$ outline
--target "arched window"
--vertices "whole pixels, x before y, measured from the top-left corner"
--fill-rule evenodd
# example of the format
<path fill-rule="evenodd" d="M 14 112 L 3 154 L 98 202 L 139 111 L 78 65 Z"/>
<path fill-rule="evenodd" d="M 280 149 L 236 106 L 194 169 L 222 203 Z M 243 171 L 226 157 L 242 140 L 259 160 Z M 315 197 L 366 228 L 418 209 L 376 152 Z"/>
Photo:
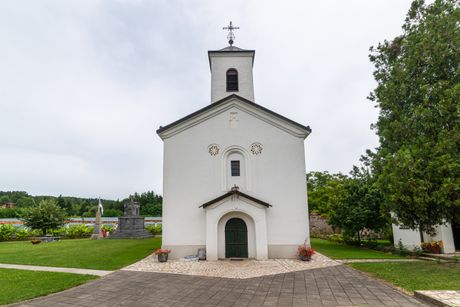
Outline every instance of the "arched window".
<path fill-rule="evenodd" d="M 242 190 L 247 190 L 247 186 L 246 177 L 247 176 L 246 169 L 246 160 L 244 155 L 239 149 L 234 149 L 224 156 L 225 162 L 226 185 L 226 189 L 229 190 L 236 185 Z"/>
<path fill-rule="evenodd" d="M 233 69 L 229 69 L 226 74 L 226 88 L 227 92 L 236 91 L 238 91 L 238 74 L 237 70 Z"/>

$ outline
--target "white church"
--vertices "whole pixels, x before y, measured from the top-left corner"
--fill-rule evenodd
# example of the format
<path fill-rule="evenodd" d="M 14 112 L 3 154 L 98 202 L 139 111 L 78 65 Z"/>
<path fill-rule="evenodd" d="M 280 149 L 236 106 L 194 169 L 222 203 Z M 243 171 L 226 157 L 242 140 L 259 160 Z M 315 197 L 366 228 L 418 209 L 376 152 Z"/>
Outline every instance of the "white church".
<path fill-rule="evenodd" d="M 163 212 L 163 248 L 172 250 L 170 257 L 174 259 L 197 254 L 198 248 L 206 248 L 207 260 L 214 260 L 230 258 L 248 258 L 260 260 L 271 258 L 295 258 L 299 244 L 309 243 L 309 232 L 304 141 L 310 133 L 311 129 L 270 110 L 255 102 L 253 79 L 254 50 L 246 50 L 233 46 L 233 25 L 229 25 L 229 46 L 219 50 L 208 51 L 211 74 L 211 99 L 210 104 L 170 124 L 161 127 L 156 131 L 164 143 Z"/>

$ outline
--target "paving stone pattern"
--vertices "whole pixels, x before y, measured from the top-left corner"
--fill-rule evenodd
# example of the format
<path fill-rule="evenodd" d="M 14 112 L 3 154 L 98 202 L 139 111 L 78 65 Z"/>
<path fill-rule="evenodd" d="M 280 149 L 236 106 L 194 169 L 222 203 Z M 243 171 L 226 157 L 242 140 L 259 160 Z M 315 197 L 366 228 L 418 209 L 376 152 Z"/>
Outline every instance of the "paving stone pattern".
<path fill-rule="evenodd" d="M 311 261 L 301 261 L 297 259 L 279 259 L 257 260 L 232 261 L 228 260 L 208 261 L 196 261 L 187 262 L 175 260 L 170 260 L 165 263 L 158 262 L 156 258 L 152 256 L 147 257 L 123 269 L 124 270 L 148 272 L 169 273 L 174 273 L 217 277 L 236 278 L 250 278 L 268 275 L 278 274 L 304 270 L 321 268 L 338 265 L 340 263 L 316 252 L 312 257 Z"/>
<path fill-rule="evenodd" d="M 196 276 L 178 274 L 124 271 L 118 271 L 97 280 L 75 288 L 52 295 L 21 303 L 13 306 L 319 306 L 426 306 L 422 302 L 387 285 L 371 278 L 349 267 L 340 265 L 329 267 L 243 279 Z"/>

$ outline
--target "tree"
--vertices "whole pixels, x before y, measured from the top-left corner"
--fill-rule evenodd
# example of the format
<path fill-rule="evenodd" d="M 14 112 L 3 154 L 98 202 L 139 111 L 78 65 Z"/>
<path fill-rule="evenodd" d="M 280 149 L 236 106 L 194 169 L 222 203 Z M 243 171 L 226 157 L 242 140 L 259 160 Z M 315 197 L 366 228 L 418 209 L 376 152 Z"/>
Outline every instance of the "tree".
<path fill-rule="evenodd" d="M 141 194 L 136 193 L 132 196 L 133 200 L 140 203 L 140 215 L 145 216 L 162 216 L 162 197 L 156 194 L 152 191 L 148 191 Z M 129 199 L 126 199 L 122 201 L 125 203 L 129 201 Z"/>
<path fill-rule="evenodd" d="M 447 221 L 453 221 L 460 213 L 460 26 L 460 2 L 456 0 L 438 0 L 427 6 L 423 0 L 416 0 L 412 3 L 403 27 L 403 34 L 390 41 L 386 41 L 371 49 L 370 61 L 375 65 L 374 76 L 377 82 L 377 87 L 369 97 L 380 109 L 378 121 L 374 126 L 380 140 L 380 145 L 373 158 L 373 171 L 377 177 L 377 184 L 382 193 L 385 204 L 397 217 L 398 221 L 411 228 L 433 233 L 434 227 Z"/>
<path fill-rule="evenodd" d="M 57 205 L 57 201 L 49 199 L 44 199 L 39 202 L 38 206 L 27 209 L 22 215 L 21 218 L 26 226 L 35 229 L 40 229 L 43 231 L 43 235 L 46 235 L 47 230 L 56 229 L 60 227 L 64 224 L 65 211 Z"/>
<path fill-rule="evenodd" d="M 332 206 L 340 200 L 344 193 L 343 184 L 347 176 L 340 173 L 334 174 L 330 174 L 327 172 L 309 172 L 307 175 L 307 182 L 308 204 L 310 212 L 317 212 L 325 216 L 329 216 Z"/>
<path fill-rule="evenodd" d="M 345 236 L 351 238 L 356 237 L 359 243 L 361 239 L 360 234 L 362 230 L 367 229 L 377 232 L 381 231 L 385 226 L 387 221 L 381 209 L 381 196 L 374 184 L 373 179 L 368 169 L 364 167 L 359 167 L 354 166 L 349 178 L 344 179 L 343 187 L 344 191 L 339 199 L 331 205 L 329 217 L 329 224 L 335 228 L 340 228 Z"/>

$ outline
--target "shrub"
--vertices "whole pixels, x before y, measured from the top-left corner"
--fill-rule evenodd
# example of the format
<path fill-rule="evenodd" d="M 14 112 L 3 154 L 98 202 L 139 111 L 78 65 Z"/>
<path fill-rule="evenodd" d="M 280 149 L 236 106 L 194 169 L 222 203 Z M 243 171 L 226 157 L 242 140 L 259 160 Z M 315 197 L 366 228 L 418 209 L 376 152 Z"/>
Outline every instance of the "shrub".
<path fill-rule="evenodd" d="M 344 242 L 344 238 L 343 238 L 342 234 L 333 234 L 329 235 L 327 239 L 330 241 L 335 242 L 342 243 Z"/>
<path fill-rule="evenodd" d="M 28 239 L 31 235 L 31 231 L 27 228 L 23 227 L 18 227 L 20 228 L 16 228 L 15 236 L 15 240 L 24 240 Z"/>
<path fill-rule="evenodd" d="M 145 229 L 153 235 L 158 235 L 162 234 L 162 225 L 160 224 L 156 225 L 147 225 Z"/>
<path fill-rule="evenodd" d="M 12 240 L 16 231 L 15 227 L 13 225 L 9 224 L 2 224 L 4 225 L 0 225 L 0 241 L 5 241 Z"/>
<path fill-rule="evenodd" d="M 65 236 L 65 231 L 66 231 L 65 227 L 62 227 L 62 228 L 51 230 L 47 232 L 53 236 Z"/>
<path fill-rule="evenodd" d="M 114 230 L 115 232 L 115 227 L 110 225 L 103 225 L 101 229 L 104 229 L 108 232 L 106 233 L 113 234 Z"/>
<path fill-rule="evenodd" d="M 431 242 L 425 242 L 421 243 L 421 246 L 422 250 L 428 253 L 436 254 L 440 254 L 442 251 L 443 245 L 443 241 L 433 241 Z"/>
<path fill-rule="evenodd" d="M 89 227 L 83 224 L 79 224 L 75 225 L 70 225 L 65 228 L 65 231 L 64 236 L 67 238 L 83 238 L 90 237 L 93 231 L 93 227 Z"/>
<path fill-rule="evenodd" d="M 22 209 L 18 208 L 5 208 L 0 210 L 0 218 L 16 218 L 21 215 L 21 214 L 23 211 Z"/>

